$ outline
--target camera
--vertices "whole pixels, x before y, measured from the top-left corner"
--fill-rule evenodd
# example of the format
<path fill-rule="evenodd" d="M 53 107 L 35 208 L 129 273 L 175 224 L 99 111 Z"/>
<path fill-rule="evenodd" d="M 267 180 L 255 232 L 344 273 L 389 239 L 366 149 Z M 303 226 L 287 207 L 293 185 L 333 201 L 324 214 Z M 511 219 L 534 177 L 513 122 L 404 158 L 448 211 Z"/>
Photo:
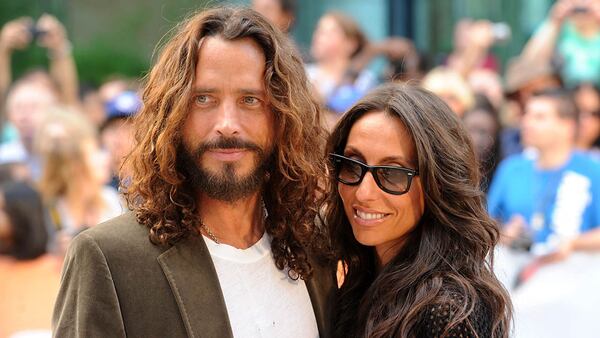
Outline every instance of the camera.
<path fill-rule="evenodd" d="M 528 231 L 525 231 L 522 233 L 516 238 L 511 242 L 510 247 L 515 250 L 520 251 L 527 252 L 531 251 L 532 245 L 533 247 L 533 234 Z"/>
<path fill-rule="evenodd" d="M 38 39 L 47 33 L 45 30 L 42 30 L 38 28 L 35 24 L 31 24 L 28 28 L 29 33 L 31 36 L 33 41 Z"/>
<path fill-rule="evenodd" d="M 510 40 L 512 34 L 511 27 L 505 22 L 497 22 L 499 23 L 494 23 L 491 25 L 492 35 L 495 43 L 504 43 Z"/>
<path fill-rule="evenodd" d="M 583 6 L 575 6 L 571 11 L 572 14 L 581 14 L 586 13 L 590 10 L 587 7 Z"/>

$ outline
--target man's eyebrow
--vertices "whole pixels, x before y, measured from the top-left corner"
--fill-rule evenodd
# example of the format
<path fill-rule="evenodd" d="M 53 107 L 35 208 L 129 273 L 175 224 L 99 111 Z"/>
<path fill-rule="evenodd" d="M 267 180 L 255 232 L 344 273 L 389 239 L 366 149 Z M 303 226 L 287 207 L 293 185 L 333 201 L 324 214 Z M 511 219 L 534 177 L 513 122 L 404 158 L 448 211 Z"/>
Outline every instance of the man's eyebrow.
<path fill-rule="evenodd" d="M 193 89 L 194 93 L 214 93 L 219 91 L 215 88 L 205 87 L 196 87 Z"/>
<path fill-rule="evenodd" d="M 237 91 L 239 92 L 238 93 L 246 95 L 263 96 L 267 95 L 266 94 L 264 90 L 260 89 L 241 89 Z"/>
<path fill-rule="evenodd" d="M 245 88 L 237 90 L 237 94 L 248 95 L 260 96 L 264 96 L 266 95 L 265 91 L 261 89 L 256 89 Z M 193 90 L 194 93 L 215 93 L 219 92 L 219 90 L 215 88 L 205 87 L 195 87 Z"/>

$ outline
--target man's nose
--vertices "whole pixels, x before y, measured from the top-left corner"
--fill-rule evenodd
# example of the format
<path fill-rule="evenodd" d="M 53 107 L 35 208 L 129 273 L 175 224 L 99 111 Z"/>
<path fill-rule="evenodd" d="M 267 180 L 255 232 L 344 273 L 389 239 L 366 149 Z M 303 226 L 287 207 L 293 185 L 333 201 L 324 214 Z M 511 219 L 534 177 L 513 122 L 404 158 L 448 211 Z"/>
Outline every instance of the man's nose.
<path fill-rule="evenodd" d="M 215 129 L 217 133 L 223 136 L 234 136 L 238 134 L 240 130 L 240 118 L 239 111 L 234 101 L 229 100 L 225 100 L 219 107 L 217 114 L 218 114 L 216 121 Z"/>

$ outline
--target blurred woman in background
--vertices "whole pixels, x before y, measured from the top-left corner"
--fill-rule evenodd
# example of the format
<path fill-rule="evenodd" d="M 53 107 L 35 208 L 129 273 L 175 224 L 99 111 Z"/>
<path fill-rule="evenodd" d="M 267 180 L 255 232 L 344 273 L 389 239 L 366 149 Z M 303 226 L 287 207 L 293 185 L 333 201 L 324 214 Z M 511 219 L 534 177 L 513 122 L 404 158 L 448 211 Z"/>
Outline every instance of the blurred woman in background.
<path fill-rule="evenodd" d="M 321 102 L 331 111 L 337 113 L 343 112 L 348 108 L 370 89 L 376 85 L 376 76 L 366 69 L 356 73 L 352 70 L 351 63 L 353 58 L 361 52 L 367 43 L 367 39 L 357 23 L 347 15 L 337 12 L 329 12 L 320 18 L 313 36 L 311 50 L 314 62 L 306 66 L 308 76 Z"/>
<path fill-rule="evenodd" d="M 475 97 L 475 104 L 473 108 L 465 113 L 463 117 L 463 122 L 471 138 L 478 158 L 480 171 L 482 176 L 481 182 L 481 186 L 484 191 L 487 191 L 493 175 L 500 160 L 500 140 L 501 124 L 498 114 L 488 99 L 484 95 L 477 94 Z"/>
<path fill-rule="evenodd" d="M 99 147 L 96 130 L 82 115 L 74 112 L 57 110 L 50 113 L 37 136 L 36 143 L 43 165 L 42 177 L 39 183 L 39 187 L 55 228 L 58 232 L 59 250 L 66 248 L 66 242 L 77 233 L 98 223 L 119 215 L 123 211 L 116 190 L 106 185 L 110 177 L 108 157 Z"/>

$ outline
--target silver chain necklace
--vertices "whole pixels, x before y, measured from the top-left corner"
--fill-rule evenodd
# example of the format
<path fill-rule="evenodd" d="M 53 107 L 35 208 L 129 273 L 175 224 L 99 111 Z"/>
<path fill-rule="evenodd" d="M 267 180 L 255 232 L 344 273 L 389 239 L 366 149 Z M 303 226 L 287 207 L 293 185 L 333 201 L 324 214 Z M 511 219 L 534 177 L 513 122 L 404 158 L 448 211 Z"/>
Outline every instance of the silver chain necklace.
<path fill-rule="evenodd" d="M 212 241 L 218 244 L 222 244 L 221 243 L 218 239 L 218 238 L 202 220 L 201 218 L 200 220 L 200 226 L 201 228 L 207 235 Z"/>
<path fill-rule="evenodd" d="M 210 239 L 217 244 L 221 244 L 220 240 L 219 239 L 212 231 L 203 221 L 202 218 L 199 218 L 200 226 L 201 230 L 203 230 Z M 263 224 L 265 223 L 268 216 L 268 211 L 267 211 L 265 203 L 263 199 L 261 199 L 261 203 L 263 211 Z"/>

